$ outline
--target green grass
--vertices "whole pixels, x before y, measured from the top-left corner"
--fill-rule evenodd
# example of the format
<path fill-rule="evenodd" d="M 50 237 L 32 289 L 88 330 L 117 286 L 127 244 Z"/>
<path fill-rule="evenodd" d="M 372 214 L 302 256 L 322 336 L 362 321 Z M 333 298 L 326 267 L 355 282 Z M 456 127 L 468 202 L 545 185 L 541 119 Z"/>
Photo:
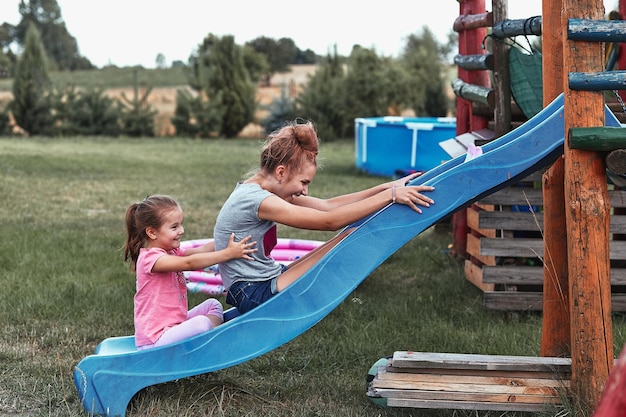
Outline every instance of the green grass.
<path fill-rule="evenodd" d="M 26 139 L 0 139 L 0 215 L 2 222 L 0 245 L 1 282 L 4 288 L 0 293 L 0 415 L 41 416 L 84 416 L 72 379 L 73 367 L 105 337 L 133 334 L 134 277 L 123 262 L 120 249 L 124 240 L 124 215 L 127 205 L 152 193 L 168 193 L 179 199 L 185 213 L 186 239 L 210 237 L 217 212 L 238 179 L 256 164 L 260 143 L 250 140 L 132 139 L 80 138 L 55 140 L 30 138 Z M 513 416 L 518 414 L 377 408 L 365 397 L 365 377 L 373 362 L 398 350 L 519 355 L 539 355 L 542 317 L 536 313 L 512 313 L 484 310 L 481 293 L 464 278 L 462 265 L 446 253 L 452 237 L 444 224 L 413 239 L 378 268 L 324 320 L 294 340 L 258 358 L 224 370 L 143 389 L 131 402 L 127 416 L 466 416 Z M 356 172 L 352 141 L 322 144 L 323 170 L 319 172 L 309 192 L 324 197 L 373 185 L 383 180 Z M 335 234 L 283 228 L 278 230 L 281 237 L 326 240 Z M 626 337 L 623 316 L 614 316 L 615 350 L 619 353 Z M 192 293 L 189 304 L 198 303 L 204 296 Z"/>

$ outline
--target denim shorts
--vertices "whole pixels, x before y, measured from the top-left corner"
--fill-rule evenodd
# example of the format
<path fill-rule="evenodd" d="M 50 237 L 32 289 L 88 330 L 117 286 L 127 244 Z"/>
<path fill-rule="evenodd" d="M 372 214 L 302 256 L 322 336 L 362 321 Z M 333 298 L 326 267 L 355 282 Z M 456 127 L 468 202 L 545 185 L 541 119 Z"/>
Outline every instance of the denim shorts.
<path fill-rule="evenodd" d="M 274 279 L 263 281 L 239 281 L 232 284 L 227 293 L 226 300 L 227 303 L 236 307 L 238 311 L 242 314 L 254 308 L 273 297 L 277 293 L 276 284 L 277 278 L 272 278 Z"/>

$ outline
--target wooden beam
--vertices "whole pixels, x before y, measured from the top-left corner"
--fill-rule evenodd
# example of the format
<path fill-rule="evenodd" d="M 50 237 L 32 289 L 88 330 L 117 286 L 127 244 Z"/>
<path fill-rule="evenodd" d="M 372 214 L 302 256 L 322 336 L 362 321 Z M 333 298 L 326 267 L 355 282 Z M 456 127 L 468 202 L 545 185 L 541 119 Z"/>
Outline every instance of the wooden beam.
<path fill-rule="evenodd" d="M 493 26 L 492 32 L 493 36 L 499 39 L 504 39 L 516 36 L 525 35 L 533 35 L 542 36 L 542 16 L 534 16 L 526 19 L 507 19 L 499 21 L 495 24 Z"/>
<path fill-rule="evenodd" d="M 564 159 L 560 158 L 543 174 L 542 183 L 544 218 L 544 261 L 546 266 L 543 270 L 543 292 L 542 307 L 544 312 L 542 318 L 542 330 L 540 356 L 570 356 L 570 326 L 566 232 L 564 185 Z M 542 1 L 542 57 L 543 105 L 547 105 L 563 92 L 564 85 L 563 56 L 563 26 L 561 22 L 561 16 L 564 0 Z"/>
<path fill-rule="evenodd" d="M 599 153 L 570 149 L 567 142 L 564 149 L 565 161 L 565 205 L 568 257 L 571 330 L 572 384 L 573 394 L 582 407 L 594 409 L 597 404 L 613 365 L 613 337 L 612 330 L 609 243 L 609 210 L 604 160 Z M 565 91 L 564 102 L 564 127 L 566 132 L 575 127 L 605 126 L 605 118 L 603 93 L 590 88 L 579 91 L 571 88 Z M 565 73 L 579 72 L 598 75 L 604 69 L 604 51 L 602 43 L 574 41 L 564 42 L 563 57 Z M 580 18 L 599 20 L 604 19 L 604 6 L 602 0 L 564 0 L 563 19 Z"/>
<path fill-rule="evenodd" d="M 454 58 L 454 64 L 463 68 L 464 69 L 473 71 L 476 70 L 493 70 L 494 64 L 494 56 L 491 54 L 485 54 L 463 55 L 457 54 Z"/>
<path fill-rule="evenodd" d="M 456 18 L 453 24 L 453 31 L 460 32 L 471 29 L 491 27 L 493 23 L 493 18 L 491 12 L 484 12 L 486 13 L 470 14 L 463 14 Z"/>
<path fill-rule="evenodd" d="M 626 21 L 622 20 L 598 20 L 570 18 L 568 21 L 568 29 L 567 34 L 569 40 L 592 42 L 626 42 Z"/>
<path fill-rule="evenodd" d="M 570 129 L 568 137 L 569 141 L 569 145 L 571 149 L 602 151 L 610 151 L 618 149 L 626 148 L 626 128 L 616 127 L 581 127 Z"/>
<path fill-rule="evenodd" d="M 602 68 L 598 71 L 594 72 L 570 72 L 568 75 L 568 84 L 570 89 L 581 91 L 597 91 L 618 90 L 626 87 L 626 71 L 608 71 L 604 72 Z"/>
<path fill-rule="evenodd" d="M 455 95 L 470 101 L 476 101 L 488 105 L 493 108 L 495 101 L 494 92 L 491 88 L 483 86 L 466 83 L 460 79 L 453 80 L 452 87 Z"/>
<path fill-rule="evenodd" d="M 617 149 L 607 154 L 605 159 L 608 170 L 615 174 L 622 175 L 626 175 L 626 149 Z"/>

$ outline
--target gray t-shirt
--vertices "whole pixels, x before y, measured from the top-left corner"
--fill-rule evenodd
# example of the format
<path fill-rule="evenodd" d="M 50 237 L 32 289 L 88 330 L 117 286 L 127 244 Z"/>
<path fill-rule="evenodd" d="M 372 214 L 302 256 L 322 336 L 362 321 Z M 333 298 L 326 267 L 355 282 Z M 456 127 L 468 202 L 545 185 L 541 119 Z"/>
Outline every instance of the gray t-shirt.
<path fill-rule="evenodd" d="M 213 235 L 215 244 L 215 250 L 226 249 L 231 233 L 235 233 L 235 241 L 239 241 L 249 235 L 257 242 L 257 251 L 250 254 L 254 261 L 239 258 L 218 264 L 224 287 L 228 289 L 236 281 L 263 281 L 271 279 L 281 274 L 281 266 L 269 256 L 272 246 L 271 241 L 275 239 L 275 228 L 276 224 L 272 221 L 263 220 L 259 219 L 258 214 L 259 207 L 262 201 L 273 194 L 261 188 L 257 183 L 239 183 L 224 204 L 217 217 Z M 266 241 L 266 234 L 270 237 Z"/>

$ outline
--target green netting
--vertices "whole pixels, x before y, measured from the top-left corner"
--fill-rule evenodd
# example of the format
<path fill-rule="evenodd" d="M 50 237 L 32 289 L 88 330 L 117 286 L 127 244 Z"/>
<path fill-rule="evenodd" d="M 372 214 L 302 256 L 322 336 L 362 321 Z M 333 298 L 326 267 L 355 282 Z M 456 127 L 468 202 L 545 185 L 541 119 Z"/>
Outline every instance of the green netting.
<path fill-rule="evenodd" d="M 542 70 L 541 53 L 534 51 L 531 55 L 525 52 L 520 48 L 512 46 L 509 50 L 509 68 L 511 84 L 510 87 L 513 98 L 524 114 L 528 118 L 532 117 L 542 110 L 543 106 L 542 79 Z"/>

